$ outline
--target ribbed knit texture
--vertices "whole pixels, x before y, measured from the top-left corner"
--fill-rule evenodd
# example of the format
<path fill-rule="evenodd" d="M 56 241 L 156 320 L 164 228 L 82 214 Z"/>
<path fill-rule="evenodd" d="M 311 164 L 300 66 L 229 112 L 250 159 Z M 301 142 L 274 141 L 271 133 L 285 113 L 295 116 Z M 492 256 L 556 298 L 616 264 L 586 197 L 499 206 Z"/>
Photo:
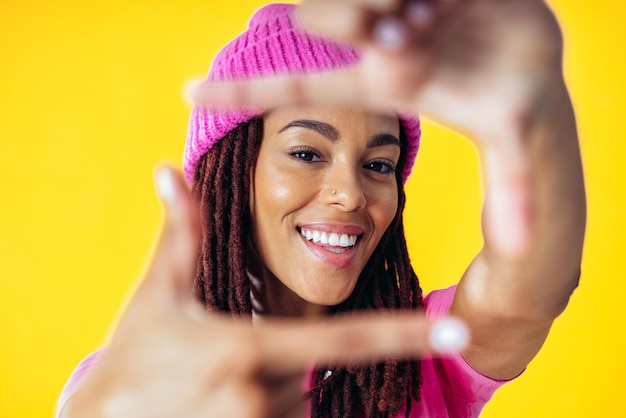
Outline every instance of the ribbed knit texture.
<path fill-rule="evenodd" d="M 255 13 L 248 24 L 248 29 L 224 47 L 215 58 L 207 78 L 212 81 L 229 80 L 244 80 L 274 75 L 299 75 L 316 73 L 356 65 L 360 59 L 360 52 L 353 47 L 306 34 L 297 28 L 293 16 L 295 5 L 278 3 L 264 6 Z M 217 109 L 200 106 L 194 106 L 191 114 L 183 160 L 184 174 L 190 185 L 193 181 L 195 168 L 200 158 L 216 143 L 239 124 L 261 114 L 263 109 Z M 417 117 L 402 115 L 400 119 L 406 134 L 408 143 L 407 158 L 403 176 L 405 182 L 412 170 L 419 146 L 421 132 L 420 123 Z"/>

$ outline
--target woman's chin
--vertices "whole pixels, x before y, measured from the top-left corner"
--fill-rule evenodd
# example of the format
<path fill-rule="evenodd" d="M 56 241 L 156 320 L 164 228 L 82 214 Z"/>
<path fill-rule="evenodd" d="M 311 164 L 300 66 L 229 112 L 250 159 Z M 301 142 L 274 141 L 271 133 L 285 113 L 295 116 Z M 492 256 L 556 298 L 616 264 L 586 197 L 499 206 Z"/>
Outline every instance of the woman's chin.
<path fill-rule="evenodd" d="M 353 287 L 348 290 L 337 291 L 325 290 L 318 291 L 310 292 L 312 291 L 300 293 L 299 295 L 302 299 L 310 304 L 315 305 L 322 307 L 327 308 L 338 305 L 342 303 L 349 298 L 353 290 Z"/>

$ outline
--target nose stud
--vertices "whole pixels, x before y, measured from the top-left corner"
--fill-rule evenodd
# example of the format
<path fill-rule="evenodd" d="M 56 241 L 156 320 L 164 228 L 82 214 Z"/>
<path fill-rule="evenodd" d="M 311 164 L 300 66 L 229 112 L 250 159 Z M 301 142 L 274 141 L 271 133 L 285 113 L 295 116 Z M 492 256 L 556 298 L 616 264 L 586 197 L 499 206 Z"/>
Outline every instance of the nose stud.
<path fill-rule="evenodd" d="M 331 193 L 332 195 L 336 195 L 337 191 L 338 190 L 332 189 Z"/>

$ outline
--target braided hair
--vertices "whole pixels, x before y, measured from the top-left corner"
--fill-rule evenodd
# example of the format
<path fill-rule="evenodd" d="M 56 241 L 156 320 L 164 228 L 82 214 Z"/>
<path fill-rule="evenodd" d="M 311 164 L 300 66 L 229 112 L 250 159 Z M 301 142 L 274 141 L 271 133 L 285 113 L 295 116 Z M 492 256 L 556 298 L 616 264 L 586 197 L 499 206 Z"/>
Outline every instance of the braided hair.
<path fill-rule="evenodd" d="M 246 242 L 250 224 L 249 207 L 250 173 L 258 154 L 263 133 L 263 120 L 257 117 L 236 127 L 203 156 L 196 167 L 192 191 L 200 203 L 202 238 L 193 290 L 210 311 L 231 313 L 236 316 L 251 316 L 250 285 L 246 270 Z M 313 388 L 306 396 L 311 398 L 311 417 L 325 417 L 340 418 L 363 415 L 369 417 L 394 417 L 405 407 L 408 418 L 412 401 L 420 399 L 421 374 L 419 360 L 377 362 L 367 366 L 349 366 L 329 368 L 319 364 Z M 406 138 L 401 126 L 400 139 L 403 145 L 396 173 L 399 200 L 397 213 L 361 274 L 354 290 L 346 301 L 330 309 L 329 315 L 385 309 L 390 310 L 414 310 L 423 308 L 422 290 L 410 262 L 403 227 L 402 215 L 405 201 L 402 174 L 406 158 Z"/>

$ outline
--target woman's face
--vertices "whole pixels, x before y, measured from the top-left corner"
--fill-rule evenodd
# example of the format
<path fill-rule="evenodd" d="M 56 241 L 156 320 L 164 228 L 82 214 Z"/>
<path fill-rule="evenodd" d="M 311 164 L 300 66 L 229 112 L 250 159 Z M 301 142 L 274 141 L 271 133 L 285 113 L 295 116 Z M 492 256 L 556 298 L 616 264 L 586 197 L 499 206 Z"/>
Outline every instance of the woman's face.
<path fill-rule="evenodd" d="M 328 306 L 336 305 L 346 300 L 355 287 L 359 276 L 397 211 L 398 200 L 395 170 L 400 155 L 399 124 L 397 117 L 375 114 L 359 109 L 344 107 L 307 106 L 275 109 L 264 117 L 264 133 L 257 161 L 252 173 L 250 204 L 252 227 L 251 239 L 264 270 L 264 280 L 278 280 L 287 290 L 296 294 L 305 303 Z M 276 288 L 269 283 L 267 289 Z"/>

